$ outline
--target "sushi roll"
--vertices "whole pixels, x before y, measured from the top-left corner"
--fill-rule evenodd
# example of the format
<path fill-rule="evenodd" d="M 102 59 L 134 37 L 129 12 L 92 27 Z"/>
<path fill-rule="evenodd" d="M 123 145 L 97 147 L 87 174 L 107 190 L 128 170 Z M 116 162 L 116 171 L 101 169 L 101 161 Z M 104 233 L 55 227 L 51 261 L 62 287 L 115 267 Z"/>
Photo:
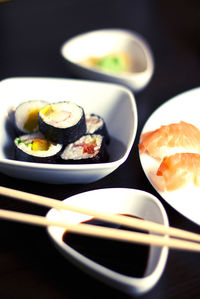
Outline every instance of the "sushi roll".
<path fill-rule="evenodd" d="M 83 108 L 70 101 L 66 101 L 64 102 L 60 102 L 47 105 L 42 109 L 40 110 L 39 115 L 39 128 L 42 133 L 46 136 L 46 138 L 54 142 L 64 144 L 66 145 L 73 142 L 79 138 L 86 133 L 86 127 L 85 114 Z"/>
<path fill-rule="evenodd" d="M 110 136 L 109 136 L 107 128 L 105 123 L 103 119 L 103 118 L 96 114 L 86 114 L 86 126 L 87 134 L 99 134 L 105 137 L 105 142 L 108 144 L 110 140 Z"/>
<path fill-rule="evenodd" d="M 38 133 L 34 133 L 25 135 L 15 138 L 14 142 L 15 146 L 15 156 L 16 160 L 24 161 L 29 162 L 50 163 L 57 163 L 57 160 L 62 149 L 62 145 L 60 144 L 56 144 L 46 139 L 45 138 L 40 132 L 36 132 Z"/>
<path fill-rule="evenodd" d="M 36 132 L 39 130 L 38 117 L 39 110 L 43 108 L 48 103 L 44 101 L 34 100 L 33 100 L 31 101 L 24 102 L 17 107 L 14 115 L 15 125 L 18 133 L 22 134 L 22 133 L 26 134 Z"/>
<path fill-rule="evenodd" d="M 61 155 L 61 159 L 62 163 L 94 163 L 107 162 L 108 160 L 108 154 L 106 150 L 105 144 L 105 140 L 103 136 L 95 134 L 91 134 L 93 135 L 85 135 L 83 136 L 75 142 L 68 145 L 66 147 L 62 153 Z"/>

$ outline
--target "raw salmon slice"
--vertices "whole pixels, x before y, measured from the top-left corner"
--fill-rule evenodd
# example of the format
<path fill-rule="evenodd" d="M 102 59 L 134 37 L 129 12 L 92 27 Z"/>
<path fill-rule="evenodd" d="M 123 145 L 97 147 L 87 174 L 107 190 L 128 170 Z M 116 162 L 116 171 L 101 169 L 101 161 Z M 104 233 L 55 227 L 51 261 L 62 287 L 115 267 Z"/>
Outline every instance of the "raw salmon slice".
<path fill-rule="evenodd" d="M 141 154 L 145 152 L 157 159 L 160 160 L 167 156 L 174 154 L 178 152 L 187 152 L 200 153 L 200 130 L 192 124 L 182 121 L 180 122 L 162 126 L 158 129 L 142 134 L 140 139 L 139 148 Z"/>
<path fill-rule="evenodd" d="M 159 167 L 156 174 L 158 177 L 162 177 L 162 181 L 157 180 L 157 183 L 154 179 L 154 182 L 158 188 L 162 191 L 166 190 L 171 191 L 178 189 L 184 186 L 190 182 L 196 186 L 200 186 L 200 154 L 190 153 L 178 153 L 164 158 Z"/>

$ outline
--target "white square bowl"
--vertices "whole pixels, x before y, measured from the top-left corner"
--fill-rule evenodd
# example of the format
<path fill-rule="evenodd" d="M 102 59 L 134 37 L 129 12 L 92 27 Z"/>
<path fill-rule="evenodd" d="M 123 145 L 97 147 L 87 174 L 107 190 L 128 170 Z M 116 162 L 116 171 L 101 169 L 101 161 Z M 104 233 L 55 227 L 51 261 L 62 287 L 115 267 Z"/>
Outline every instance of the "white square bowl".
<path fill-rule="evenodd" d="M 87 273 L 109 285 L 126 293 L 134 295 L 140 295 L 146 293 L 155 286 L 164 271 L 168 256 L 168 248 L 164 247 L 150 246 L 150 251 L 144 276 L 140 278 L 129 276 L 119 273 L 99 264 L 83 255 L 65 243 L 62 238 L 65 231 L 65 228 L 50 226 L 48 230 L 50 237 L 57 248 L 66 258 Z M 136 216 L 141 218 L 168 226 L 168 217 L 162 205 L 158 199 L 152 195 L 146 192 L 138 190 L 125 188 L 110 188 L 104 189 L 94 190 L 78 194 L 63 201 L 70 205 L 92 210 L 97 210 L 102 212 L 118 214 L 126 214 Z M 51 209 L 47 214 L 47 219 L 58 220 L 64 220 L 70 223 L 78 223 L 90 219 L 90 216 L 64 210 Z M 134 256 L 130 256 L 130 267 L 134 267 L 134 263 L 136 263 Z M 64 269 L 60 271 L 66 271 Z"/>
<path fill-rule="evenodd" d="M 123 163 L 127 158 L 132 147 L 135 137 L 137 129 L 137 110 L 135 100 L 133 95 L 128 89 L 114 84 L 86 81 L 66 79 L 50 78 L 20 78 L 10 78 L 0 82 L 0 97 L 1 101 L 0 118 L 1 135 L 0 144 L 0 171 L 3 173 L 13 177 L 48 183 L 58 184 L 73 183 L 89 183 L 100 179 L 111 173 Z M 67 100 L 72 101 L 83 107 L 85 113 L 95 113 L 103 117 L 111 137 L 111 141 L 108 147 L 108 151 L 110 157 L 108 163 L 68 165 L 24 162 L 14 160 L 13 149 L 13 140 L 15 137 L 15 133 L 12 115 L 12 111 L 21 103 L 30 100 L 43 100 L 51 102 L 55 102 Z"/>

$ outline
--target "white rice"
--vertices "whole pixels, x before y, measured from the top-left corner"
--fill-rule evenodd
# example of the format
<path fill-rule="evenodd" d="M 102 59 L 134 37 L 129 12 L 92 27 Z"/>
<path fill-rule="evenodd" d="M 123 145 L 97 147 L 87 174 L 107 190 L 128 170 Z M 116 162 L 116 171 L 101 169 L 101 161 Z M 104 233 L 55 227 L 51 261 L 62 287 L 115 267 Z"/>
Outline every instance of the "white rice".
<path fill-rule="evenodd" d="M 51 143 L 51 144 L 48 150 L 40 150 L 36 151 L 32 150 L 29 146 L 25 145 L 25 143 L 23 142 L 30 141 L 31 141 L 35 139 L 45 139 L 45 137 L 39 132 L 37 133 L 30 134 L 28 135 L 24 135 L 19 137 L 15 139 L 15 142 L 16 146 L 24 152 L 30 155 L 38 157 L 47 157 L 56 155 L 62 148 L 62 145 L 60 144 Z M 18 145 L 17 139 L 21 139 L 22 143 L 21 141 Z"/>
<path fill-rule="evenodd" d="M 87 135 L 83 136 L 75 142 L 68 145 L 67 145 L 65 149 L 61 155 L 61 158 L 64 160 L 77 160 L 90 158 L 95 157 L 98 153 L 100 149 L 102 142 L 103 137 L 101 135 L 97 135 L 95 134 L 93 135 Z M 85 143 L 87 144 L 93 142 L 95 139 L 96 145 L 94 149 L 94 153 L 91 154 L 86 152 L 87 153 L 83 153 L 83 147 L 78 144 Z"/>
<path fill-rule="evenodd" d="M 54 111 L 54 112 L 58 114 L 61 112 L 66 112 L 70 113 L 70 117 L 65 120 L 62 120 L 58 122 L 54 122 L 54 121 L 51 114 L 49 116 L 44 114 L 41 112 L 40 111 L 40 116 L 44 122 L 52 126 L 59 128 L 67 128 L 72 126 L 78 123 L 78 122 L 81 118 L 83 114 L 83 109 L 74 103 L 69 101 L 65 101 L 67 102 L 54 103 L 50 105 Z"/>
<path fill-rule="evenodd" d="M 93 134 L 96 131 L 103 126 L 103 120 L 99 117 L 95 115 L 93 115 L 87 114 L 86 117 L 86 121 L 87 133 Z"/>

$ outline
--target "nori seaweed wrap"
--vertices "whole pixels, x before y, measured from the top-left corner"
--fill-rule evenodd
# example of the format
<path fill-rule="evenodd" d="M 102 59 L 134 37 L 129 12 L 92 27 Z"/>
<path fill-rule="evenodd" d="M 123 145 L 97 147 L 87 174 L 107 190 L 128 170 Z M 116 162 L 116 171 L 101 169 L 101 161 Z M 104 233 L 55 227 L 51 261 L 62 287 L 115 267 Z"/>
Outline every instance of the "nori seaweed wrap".
<path fill-rule="evenodd" d="M 87 134 L 99 134 L 105 137 L 105 142 L 108 144 L 110 141 L 110 136 L 109 136 L 107 128 L 105 123 L 103 119 L 103 118 L 96 114 L 92 113 L 93 114 L 86 114 L 85 119 L 86 117 L 86 128 Z"/>
<path fill-rule="evenodd" d="M 31 162 L 48 163 L 57 163 L 59 158 L 60 153 L 62 149 L 62 145 L 60 144 L 56 144 L 46 139 L 45 138 L 39 131 L 38 133 L 34 133 L 25 135 L 15 138 L 14 142 L 15 146 L 15 159 L 21 161 Z"/>
<path fill-rule="evenodd" d="M 61 157 L 61 162 L 63 163 L 67 163 L 71 164 L 74 163 L 78 164 L 89 163 L 98 163 L 107 162 L 108 160 L 108 155 L 105 144 L 105 139 L 103 136 L 95 134 L 89 134 L 83 136 L 75 142 L 68 145 L 66 147 L 62 153 L 60 157 Z"/>
<path fill-rule="evenodd" d="M 44 134 L 47 139 L 52 141 L 58 143 L 66 145 L 73 142 L 79 138 L 86 133 L 86 127 L 85 114 L 83 108 L 70 101 L 66 101 L 64 102 L 60 102 L 51 104 L 46 106 L 40 110 L 39 115 L 39 130 Z"/>

